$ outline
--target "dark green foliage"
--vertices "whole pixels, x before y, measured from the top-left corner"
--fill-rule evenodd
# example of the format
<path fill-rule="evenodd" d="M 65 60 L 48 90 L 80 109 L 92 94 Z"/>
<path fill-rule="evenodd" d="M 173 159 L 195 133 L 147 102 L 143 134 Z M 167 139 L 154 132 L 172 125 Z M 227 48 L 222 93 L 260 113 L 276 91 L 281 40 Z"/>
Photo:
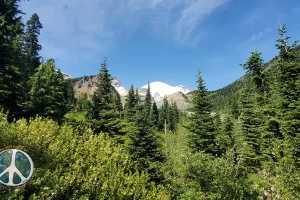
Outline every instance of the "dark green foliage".
<path fill-rule="evenodd" d="M 135 93 L 133 85 L 131 85 L 130 90 L 129 88 L 128 95 L 126 97 L 125 107 L 124 109 L 125 115 L 125 119 L 129 121 L 129 122 L 133 122 L 135 114 L 136 114 L 136 110 L 137 104 L 139 102 L 137 102 Z"/>
<path fill-rule="evenodd" d="M 243 68 L 247 70 L 247 73 L 249 73 L 253 82 L 256 86 L 257 90 L 261 93 L 262 93 L 266 90 L 265 85 L 265 76 L 263 72 L 263 60 L 261 56 L 262 53 L 261 53 L 256 50 L 255 49 L 252 53 L 251 51 L 251 55 L 249 58 L 246 63 L 241 65 Z"/>
<path fill-rule="evenodd" d="M 261 155 L 261 148 L 260 144 L 261 138 L 261 131 L 260 127 L 261 125 L 261 120 L 258 115 L 256 111 L 255 103 L 252 96 L 250 96 L 250 90 L 248 89 L 244 89 L 242 93 L 241 100 L 241 129 L 243 136 L 244 134 L 246 144 L 245 146 L 244 161 L 244 165 L 252 170 L 256 170 L 260 167 Z"/>
<path fill-rule="evenodd" d="M 159 126 L 159 111 L 156 103 L 154 102 L 153 101 L 151 112 L 151 116 L 150 120 L 151 118 L 151 123 L 155 130 L 157 130 Z"/>
<path fill-rule="evenodd" d="M 73 109 L 75 109 L 76 105 L 75 93 L 73 85 L 69 79 L 64 80 L 66 81 L 66 85 L 67 99 L 67 110 L 69 111 Z"/>
<path fill-rule="evenodd" d="M 18 5 L 19 0 L 10 0 L 6 1 L 1 1 L 0 4 L 0 70 L 0 107 L 2 107 L 6 110 L 9 110 L 11 115 L 19 115 L 20 109 L 20 103 L 24 96 L 24 86 L 22 62 L 22 55 L 20 43 L 20 36 L 23 32 L 23 25 L 21 21 L 21 16 L 22 12 L 19 10 Z"/>
<path fill-rule="evenodd" d="M 28 61 L 27 60 L 27 65 L 28 75 L 32 74 L 36 68 L 40 65 L 40 58 L 39 51 L 42 50 L 42 46 L 39 43 L 38 36 L 39 38 L 40 32 L 40 31 L 43 27 L 39 19 L 39 17 L 35 12 L 27 22 L 26 25 L 26 30 L 24 40 L 25 45 L 24 43 L 26 57 Z"/>
<path fill-rule="evenodd" d="M 135 128 L 127 134 L 129 139 L 126 147 L 133 159 L 137 164 L 138 168 L 140 171 L 144 170 L 148 171 L 152 181 L 154 181 L 158 183 L 162 181 L 163 179 L 162 175 L 159 168 L 160 162 L 164 162 L 164 157 L 161 152 L 160 145 L 154 131 L 151 128 L 150 120 L 147 117 L 147 111 L 144 106 L 138 106 L 134 124 Z"/>
<path fill-rule="evenodd" d="M 169 117 L 168 115 L 168 125 L 169 129 L 171 132 L 175 132 L 180 119 L 179 112 L 179 110 L 178 110 L 176 102 L 172 102 L 170 106 L 168 108 L 169 112 L 168 113 Z"/>
<path fill-rule="evenodd" d="M 30 115 L 33 116 L 37 115 L 50 117 L 51 118 L 60 121 L 64 115 L 68 110 L 70 95 L 69 93 L 70 91 L 67 81 L 63 79 L 63 75 L 60 71 L 56 69 L 55 65 L 54 60 L 49 60 L 45 63 L 42 63 L 38 68 L 35 74 L 30 78 L 29 83 L 31 88 L 30 93 L 30 100 L 31 104 L 30 111 Z"/>
<path fill-rule="evenodd" d="M 137 88 L 135 92 L 135 98 L 137 106 L 140 102 L 141 101 L 140 96 Z"/>
<path fill-rule="evenodd" d="M 151 99 L 152 99 L 151 97 L 150 86 L 148 82 L 148 86 L 145 99 L 144 104 L 144 108 L 146 113 L 146 117 L 148 118 L 150 117 L 151 109 L 151 104 L 152 106 Z"/>
<path fill-rule="evenodd" d="M 233 149 L 233 155 L 236 160 L 235 140 L 234 135 L 234 125 L 232 121 L 228 116 L 223 123 L 221 129 L 220 145 L 220 149 L 227 151 L 231 149 Z"/>
<path fill-rule="evenodd" d="M 230 109 L 230 113 L 233 117 L 234 119 L 238 119 L 238 118 L 240 115 L 240 110 L 238 102 L 236 99 L 233 99 L 231 102 Z"/>
<path fill-rule="evenodd" d="M 169 105 L 166 95 L 163 100 L 163 104 L 159 111 L 159 130 L 162 131 L 164 130 L 165 126 L 169 120 Z"/>
<path fill-rule="evenodd" d="M 106 133 L 112 136 L 119 136 L 121 127 L 120 114 L 120 104 L 119 97 L 115 90 L 111 84 L 112 78 L 107 68 L 106 57 L 101 65 L 100 72 L 98 76 L 97 88 L 92 97 L 92 102 L 90 110 L 87 114 L 88 119 L 90 120 L 96 133 L 100 133 L 101 132 Z"/>
<path fill-rule="evenodd" d="M 120 112 L 120 114 L 123 110 L 123 106 L 121 101 L 121 97 L 120 95 L 115 88 L 111 88 L 113 89 L 113 103 L 115 106 L 116 111 Z"/>
<path fill-rule="evenodd" d="M 193 99 L 193 113 L 190 117 L 190 122 L 188 126 L 189 130 L 193 133 L 190 137 L 190 141 L 189 143 L 191 148 L 195 151 L 202 151 L 211 155 L 216 156 L 219 154 L 217 144 L 215 143 L 216 135 L 216 129 L 214 125 L 213 119 L 211 115 L 211 105 L 208 98 L 208 93 L 201 75 L 200 70 L 198 72 L 197 89 L 194 94 Z"/>
<path fill-rule="evenodd" d="M 299 55 L 299 51 L 296 47 L 297 41 L 290 46 L 289 47 L 288 41 L 290 37 L 285 36 L 286 32 L 286 27 L 284 26 L 279 29 L 279 35 L 280 37 L 277 41 L 276 47 L 279 51 L 279 59 L 278 64 L 279 68 L 278 81 L 278 91 L 280 95 L 279 103 L 280 109 L 282 113 L 283 125 L 283 131 L 285 138 L 291 145 L 291 152 L 296 161 L 298 168 L 300 165 L 300 102 L 300 64 L 297 59 L 297 55 Z"/>

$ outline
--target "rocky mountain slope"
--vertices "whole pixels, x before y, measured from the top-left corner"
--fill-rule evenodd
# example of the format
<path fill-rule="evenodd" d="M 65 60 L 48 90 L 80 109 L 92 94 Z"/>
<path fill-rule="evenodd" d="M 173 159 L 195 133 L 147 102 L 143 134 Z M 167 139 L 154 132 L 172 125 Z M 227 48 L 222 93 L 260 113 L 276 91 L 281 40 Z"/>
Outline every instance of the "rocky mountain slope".
<path fill-rule="evenodd" d="M 178 107 L 182 110 L 186 110 L 189 106 L 189 99 L 187 94 L 193 90 L 181 85 L 177 86 L 171 86 L 165 83 L 161 82 L 150 82 L 150 88 L 153 100 L 153 101 L 157 102 L 158 106 L 162 105 L 162 101 L 165 95 L 166 95 L 170 103 L 173 101 L 177 103 Z M 97 75 L 90 76 L 86 76 L 78 78 L 70 79 L 74 86 L 75 94 L 76 98 L 84 94 L 91 96 L 97 88 L 96 84 L 98 79 Z M 127 89 L 125 88 L 117 78 L 114 78 L 111 83 L 121 96 L 122 103 L 124 104 L 126 96 L 128 93 Z M 148 85 L 146 85 L 137 89 L 142 100 L 143 100 L 146 94 Z M 71 78 L 66 74 L 64 74 L 65 78 L 67 79 Z"/>

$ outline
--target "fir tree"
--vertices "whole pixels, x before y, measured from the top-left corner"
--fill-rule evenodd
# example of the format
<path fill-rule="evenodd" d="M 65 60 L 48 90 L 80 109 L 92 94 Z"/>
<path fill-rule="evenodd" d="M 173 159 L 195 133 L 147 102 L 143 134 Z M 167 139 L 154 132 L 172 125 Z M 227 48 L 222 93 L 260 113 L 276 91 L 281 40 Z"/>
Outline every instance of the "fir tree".
<path fill-rule="evenodd" d="M 239 105 L 236 99 L 233 99 L 231 105 L 230 112 L 234 119 L 238 119 L 239 115 L 240 117 L 240 112 Z"/>
<path fill-rule="evenodd" d="M 115 105 L 115 109 L 120 113 L 123 111 L 123 107 L 120 94 L 118 92 L 114 87 L 112 87 L 113 93 L 113 104 Z"/>
<path fill-rule="evenodd" d="M 141 100 L 140 101 L 140 97 L 138 89 L 136 89 L 135 93 L 135 97 L 136 105 L 139 105 Z"/>
<path fill-rule="evenodd" d="M 42 50 L 42 46 L 39 43 L 38 36 L 39 38 L 40 32 L 40 31 L 43 27 L 39 19 L 39 17 L 35 12 L 31 17 L 26 23 L 27 27 L 25 34 L 24 43 L 25 41 L 25 51 L 28 62 L 27 66 L 28 72 L 28 74 L 30 74 L 39 66 L 40 62 L 40 56 L 38 52 Z"/>
<path fill-rule="evenodd" d="M 167 98 L 167 96 L 165 96 L 163 100 L 163 104 L 160 109 L 159 112 L 159 130 L 162 131 L 163 131 L 165 127 L 165 123 L 168 124 L 169 118 L 169 104 Z"/>
<path fill-rule="evenodd" d="M 151 94 L 150 85 L 148 82 L 148 86 L 145 99 L 144 103 L 144 107 L 146 114 L 146 115 L 148 119 L 150 118 L 151 108 Z"/>
<path fill-rule="evenodd" d="M 173 109 L 173 105 L 172 107 L 173 101 L 171 105 L 168 109 L 169 116 L 168 119 L 168 127 L 169 131 L 174 132 L 176 128 L 175 110 Z"/>
<path fill-rule="evenodd" d="M 8 1 L 1 1 L 0 4 L 0 42 L 0 107 L 2 107 L 6 110 L 9 110 L 11 114 L 13 113 L 20 112 L 19 106 L 22 99 L 24 95 L 24 85 L 22 60 L 22 56 L 19 56 L 22 54 L 20 44 L 20 37 L 23 33 L 23 25 L 21 21 L 21 15 L 23 14 L 19 8 L 19 0 L 12 0 Z"/>
<path fill-rule="evenodd" d="M 64 79 L 62 73 L 56 69 L 55 65 L 54 60 L 50 59 L 46 63 L 42 63 L 37 69 L 36 73 L 30 77 L 29 84 L 31 88 L 30 93 L 31 107 L 30 112 L 33 116 L 37 115 L 49 117 L 55 120 L 60 121 L 64 115 L 68 110 L 68 83 Z"/>
<path fill-rule="evenodd" d="M 169 119 L 168 122 L 169 129 L 171 132 L 175 132 L 175 131 L 177 127 L 178 122 L 179 124 L 179 110 L 178 110 L 176 102 L 172 102 L 168 109 L 169 116 L 168 119 Z"/>
<path fill-rule="evenodd" d="M 131 85 L 130 90 L 129 88 L 128 95 L 126 97 L 125 108 L 124 110 L 126 119 L 130 122 L 132 122 L 134 121 L 134 117 L 136 112 L 136 108 L 137 104 L 136 97 L 133 85 Z"/>
<path fill-rule="evenodd" d="M 261 161 L 261 148 L 260 144 L 261 140 L 261 119 L 259 119 L 259 116 L 255 110 L 256 106 L 253 98 L 251 95 L 249 88 L 245 88 L 242 93 L 241 100 L 241 126 L 242 132 L 245 138 L 245 142 L 246 146 L 245 145 L 244 162 L 244 166 L 245 166 L 251 170 L 249 171 L 256 170 L 260 167 Z"/>
<path fill-rule="evenodd" d="M 115 90 L 111 84 L 112 78 L 107 68 L 107 62 L 106 57 L 101 65 L 101 69 L 98 77 L 97 88 L 92 97 L 92 104 L 90 110 L 87 115 L 88 119 L 92 121 L 91 122 L 96 133 L 100 133 L 101 132 L 109 134 L 111 136 L 119 136 L 121 127 L 120 120 L 120 114 L 118 106 L 116 105 L 116 101 Z"/>
<path fill-rule="evenodd" d="M 257 90 L 262 94 L 266 89 L 265 76 L 263 72 L 263 60 L 261 56 L 262 53 L 261 53 L 256 50 L 255 49 L 252 53 L 251 51 L 251 55 L 248 59 L 246 63 L 241 65 L 243 68 L 247 70 L 247 73 L 251 74 L 251 77 L 253 82 L 256 86 Z"/>
<path fill-rule="evenodd" d="M 276 47 L 279 51 L 279 57 L 278 66 L 279 70 L 278 79 L 278 91 L 280 96 L 279 103 L 279 107 L 281 111 L 283 121 L 284 121 L 282 129 L 289 147 L 285 149 L 287 154 L 289 148 L 296 162 L 298 167 L 300 166 L 300 65 L 297 59 L 297 55 L 299 55 L 299 50 L 296 48 L 297 42 L 296 40 L 290 47 L 289 42 L 290 37 L 285 36 L 286 32 L 286 26 L 284 26 L 279 29 L 279 35 L 280 37 L 277 41 Z"/>
<path fill-rule="evenodd" d="M 151 178 L 151 181 L 154 181 L 158 183 L 162 181 L 162 175 L 159 168 L 160 164 L 165 159 L 161 151 L 160 143 L 158 143 L 158 139 L 151 127 L 150 121 L 147 118 L 147 110 L 142 106 L 138 106 L 137 113 L 135 119 L 135 124 L 134 122 L 135 128 L 127 134 L 129 139 L 126 147 L 133 159 L 133 160 L 137 162 L 139 171 L 147 170 Z"/>
<path fill-rule="evenodd" d="M 192 134 L 190 137 L 189 142 L 190 147 L 195 151 L 203 151 L 214 156 L 216 156 L 219 154 L 217 144 L 216 146 L 215 139 L 216 139 L 215 132 L 216 131 L 214 125 L 213 120 L 211 116 L 211 105 L 208 98 L 208 93 L 201 75 L 200 70 L 198 72 L 197 89 L 194 93 L 193 100 L 192 99 L 193 107 L 193 113 L 190 117 L 190 122 L 188 127 Z"/>
<path fill-rule="evenodd" d="M 154 102 L 153 101 L 151 112 L 151 123 L 155 130 L 157 130 L 159 126 L 159 111 L 156 103 Z"/>
<path fill-rule="evenodd" d="M 230 117 L 226 117 L 228 118 L 225 118 L 221 131 L 221 141 L 220 148 L 223 153 L 230 151 L 232 152 L 232 156 L 234 164 L 237 165 L 238 163 L 238 156 L 236 136 L 234 130 L 234 125 L 232 120 Z"/>

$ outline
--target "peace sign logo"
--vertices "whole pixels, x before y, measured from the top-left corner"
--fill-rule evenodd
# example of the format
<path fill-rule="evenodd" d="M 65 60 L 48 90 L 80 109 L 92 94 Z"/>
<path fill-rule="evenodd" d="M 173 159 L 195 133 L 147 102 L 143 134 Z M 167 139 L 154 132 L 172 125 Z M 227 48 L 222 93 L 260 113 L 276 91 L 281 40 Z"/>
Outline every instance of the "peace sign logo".
<path fill-rule="evenodd" d="M 19 186 L 27 182 L 31 177 L 33 172 L 33 168 L 34 168 L 32 160 L 29 155 L 22 151 L 17 149 L 9 149 L 0 153 L 0 183 L 5 185 L 8 186 Z"/>

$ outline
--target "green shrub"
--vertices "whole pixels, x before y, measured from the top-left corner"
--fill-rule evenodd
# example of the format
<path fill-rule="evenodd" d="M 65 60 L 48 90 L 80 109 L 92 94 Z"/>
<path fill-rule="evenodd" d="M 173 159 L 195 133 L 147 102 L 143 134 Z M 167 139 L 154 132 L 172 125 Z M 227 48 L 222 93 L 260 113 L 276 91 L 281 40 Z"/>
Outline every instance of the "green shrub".
<path fill-rule="evenodd" d="M 33 159 L 35 166 L 35 170 L 32 179 L 27 185 L 16 190 L 5 190 L 0 185 L 0 195 L 1 199 L 169 199 L 169 196 L 161 186 L 156 186 L 148 181 L 148 176 L 145 172 L 140 174 L 131 172 L 134 167 L 130 160 L 129 155 L 119 146 L 115 146 L 113 142 L 104 134 L 94 135 L 90 129 L 86 129 L 81 136 L 69 126 L 60 126 L 55 122 L 49 119 L 37 118 L 29 121 L 21 120 L 11 124 L 7 122 L 5 115 L 0 114 L 0 148 L 2 149 L 8 146 L 15 146 L 22 150 L 26 151 Z"/>

